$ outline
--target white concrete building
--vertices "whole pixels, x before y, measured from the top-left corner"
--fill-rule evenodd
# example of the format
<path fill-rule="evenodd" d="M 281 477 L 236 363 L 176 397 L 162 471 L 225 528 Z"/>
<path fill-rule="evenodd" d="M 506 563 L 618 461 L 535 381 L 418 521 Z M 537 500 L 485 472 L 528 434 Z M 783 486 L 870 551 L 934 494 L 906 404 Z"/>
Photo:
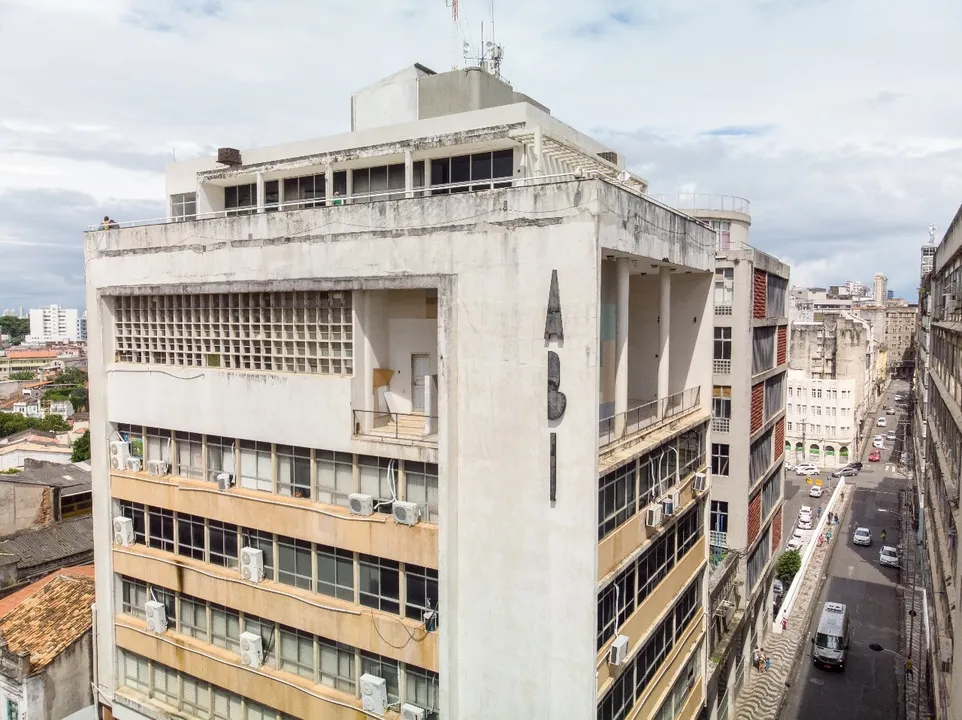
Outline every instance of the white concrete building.
<path fill-rule="evenodd" d="M 33 309 L 29 310 L 30 328 L 30 334 L 25 341 L 29 343 L 70 342 L 84 339 L 85 333 L 85 321 L 81 324 L 82 317 L 77 309 L 68 309 L 55 304 L 47 307 Z"/>
<path fill-rule="evenodd" d="M 90 232 L 85 236 L 97 587 L 98 687 L 118 720 L 161 717 L 167 707 L 194 716 L 213 706 L 229 718 L 391 718 L 405 703 L 413 718 L 694 718 L 704 705 L 708 484 L 714 234 L 705 224 L 647 198 L 644 183 L 624 175 L 618 154 L 553 118 L 546 109 L 479 69 L 439 74 L 416 65 L 354 95 L 351 133 L 271 148 L 233 151 L 168 167 L 169 222 Z"/>
<path fill-rule="evenodd" d="M 791 465 L 808 461 L 827 468 L 841 467 L 857 458 L 855 448 L 860 419 L 856 417 L 856 400 L 855 379 L 812 379 L 802 370 L 788 370 L 787 429 L 784 449 Z"/>
<path fill-rule="evenodd" d="M 876 305 L 884 305 L 888 299 L 887 277 L 881 273 L 875 273 L 873 285 L 873 298 Z"/>

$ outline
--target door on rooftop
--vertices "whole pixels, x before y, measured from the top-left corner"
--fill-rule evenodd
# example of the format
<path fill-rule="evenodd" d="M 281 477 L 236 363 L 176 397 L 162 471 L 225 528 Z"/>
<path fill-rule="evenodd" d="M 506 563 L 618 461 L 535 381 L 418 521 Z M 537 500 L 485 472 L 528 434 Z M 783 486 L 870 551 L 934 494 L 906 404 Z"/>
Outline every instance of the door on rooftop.
<path fill-rule="evenodd" d="M 425 408 L 425 387 L 426 377 L 429 373 L 429 354 L 412 354 L 412 412 L 424 412 Z"/>

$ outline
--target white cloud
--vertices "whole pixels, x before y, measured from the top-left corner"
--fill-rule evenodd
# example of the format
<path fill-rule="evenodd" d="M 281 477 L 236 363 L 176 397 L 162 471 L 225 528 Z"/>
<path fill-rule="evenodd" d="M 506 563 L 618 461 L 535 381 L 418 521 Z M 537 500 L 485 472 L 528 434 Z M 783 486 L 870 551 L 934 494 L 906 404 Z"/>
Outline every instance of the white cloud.
<path fill-rule="evenodd" d="M 911 6 L 865 0 L 734 0 L 724 3 L 678 0 L 573 2 L 569 0 L 531 0 L 496 6 L 496 38 L 506 46 L 505 75 L 521 90 L 549 106 L 557 117 L 614 145 L 657 191 L 694 190 L 742 195 L 753 201 L 752 243 L 793 262 L 795 281 L 823 285 L 885 272 L 898 292 L 912 293 L 917 283 L 918 249 L 932 221 L 944 229 L 962 197 L 962 95 L 955 91 L 962 72 L 962 49 L 954 37 L 962 23 L 962 4 L 954 0 L 919 0 Z M 0 244 L 0 266 L 23 270 L 4 277 L 0 308 L 38 298 L 40 280 L 63 301 L 82 302 L 82 270 L 79 253 L 65 253 L 53 270 L 36 271 L 49 261 L 49 242 L 76 249 L 88 214 L 155 213 L 163 206 L 163 168 L 175 149 L 179 160 L 218 147 L 274 144 L 347 130 L 350 92 L 417 60 L 439 71 L 450 67 L 456 45 L 448 13 L 441 0 L 272 0 L 0 0 L 0 59 L 7 68 L 0 85 L 0 236 L 26 244 Z M 473 44 L 488 17 L 489 0 L 460 0 L 462 25 Z M 51 219 L 49 202 L 69 204 Z"/>

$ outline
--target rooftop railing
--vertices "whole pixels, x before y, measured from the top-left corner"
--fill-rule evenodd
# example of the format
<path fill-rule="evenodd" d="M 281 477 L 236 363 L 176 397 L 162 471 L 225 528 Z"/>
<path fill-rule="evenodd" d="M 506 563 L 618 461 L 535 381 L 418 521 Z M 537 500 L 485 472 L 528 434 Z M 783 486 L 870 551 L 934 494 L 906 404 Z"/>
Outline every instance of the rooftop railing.
<path fill-rule="evenodd" d="M 414 413 L 402 413 L 361 410 L 353 409 L 354 435 L 385 441 L 428 445 L 437 446 L 437 416 L 433 416 Z"/>
<path fill-rule="evenodd" d="M 672 207 L 682 210 L 692 210 L 734 212 L 746 214 L 750 214 L 750 203 L 747 199 L 736 196 L 707 193 L 665 193 L 653 195 L 656 199 Z"/>
<path fill-rule="evenodd" d="M 602 419 L 599 424 L 599 432 L 600 448 L 610 444 L 648 430 L 694 409 L 700 405 L 700 386 L 695 386 L 668 396 L 647 402 L 621 413 Z"/>

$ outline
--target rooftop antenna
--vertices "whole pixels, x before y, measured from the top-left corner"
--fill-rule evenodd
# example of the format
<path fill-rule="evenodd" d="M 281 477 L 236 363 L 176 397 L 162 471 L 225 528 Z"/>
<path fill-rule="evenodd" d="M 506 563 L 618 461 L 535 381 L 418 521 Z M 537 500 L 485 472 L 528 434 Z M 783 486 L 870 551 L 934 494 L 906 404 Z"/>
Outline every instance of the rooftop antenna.
<path fill-rule="evenodd" d="M 495 42 L 494 20 L 494 0 L 490 1 L 490 41 L 484 42 L 482 37 L 481 60 L 480 64 L 485 70 L 499 79 L 503 79 L 501 75 L 501 66 L 503 59 L 503 47 Z M 483 22 L 482 24 L 482 34 L 483 36 Z"/>
<path fill-rule="evenodd" d="M 936 233 L 937 229 L 935 224 L 930 224 L 928 228 L 929 236 L 929 244 L 935 244 Z"/>

